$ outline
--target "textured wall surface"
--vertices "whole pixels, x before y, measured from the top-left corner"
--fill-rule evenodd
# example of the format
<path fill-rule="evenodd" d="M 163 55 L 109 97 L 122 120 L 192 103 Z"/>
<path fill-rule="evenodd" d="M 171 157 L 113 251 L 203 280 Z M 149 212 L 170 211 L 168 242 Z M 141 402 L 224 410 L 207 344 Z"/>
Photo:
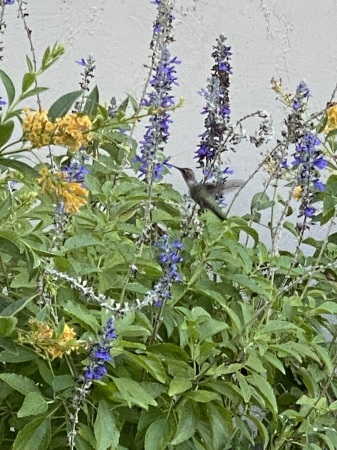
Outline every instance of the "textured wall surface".
<path fill-rule="evenodd" d="M 178 68 L 179 85 L 174 93 L 185 98 L 185 105 L 174 113 L 171 138 L 168 147 L 168 152 L 176 164 L 193 164 L 193 156 L 203 124 L 203 118 L 200 114 L 204 101 L 197 93 L 205 85 L 212 62 L 210 55 L 212 46 L 220 33 L 224 33 L 233 49 L 233 73 L 231 93 L 231 102 L 233 117 L 238 118 L 257 109 L 265 109 L 273 115 L 276 134 L 282 127 L 282 105 L 275 101 L 275 94 L 270 88 L 270 80 L 273 76 L 282 78 L 284 84 L 293 92 L 300 79 L 305 78 L 312 91 L 311 105 L 315 108 L 323 107 L 330 96 L 337 80 L 337 56 L 334 45 L 337 41 L 337 0 L 332 0 L 281 0 L 175 0 L 175 41 L 172 45 L 172 55 L 176 55 L 183 62 Z M 54 88 L 43 95 L 43 103 L 47 106 L 61 94 L 78 88 L 80 68 L 74 61 L 91 53 L 97 61 L 97 82 L 101 88 L 101 98 L 108 100 L 114 95 L 121 100 L 127 91 L 139 98 L 146 78 L 146 64 L 150 53 L 149 48 L 156 8 L 147 0 L 27 0 L 28 21 L 37 55 L 41 56 L 45 47 L 58 41 L 65 44 L 67 51 L 62 60 L 49 71 L 43 80 L 43 84 Z M 15 79 L 20 80 L 24 70 L 25 54 L 29 52 L 29 45 L 21 22 L 17 17 L 17 7 L 13 5 L 6 7 L 5 18 L 7 26 L 3 38 L 4 49 L 1 67 Z M 243 144 L 236 154 L 229 154 L 227 160 L 239 177 L 246 177 L 257 165 L 261 157 L 259 151 L 254 146 Z M 184 185 L 176 174 L 167 178 L 179 187 Z M 262 173 L 256 184 L 263 181 Z"/>

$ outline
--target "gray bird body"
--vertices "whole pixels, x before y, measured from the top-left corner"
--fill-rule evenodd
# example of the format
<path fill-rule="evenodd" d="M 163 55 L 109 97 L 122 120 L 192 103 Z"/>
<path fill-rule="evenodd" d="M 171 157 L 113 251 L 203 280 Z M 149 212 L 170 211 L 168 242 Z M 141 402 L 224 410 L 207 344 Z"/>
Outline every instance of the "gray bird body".
<path fill-rule="evenodd" d="M 201 209 L 207 209 L 213 212 L 219 219 L 224 220 L 225 216 L 217 201 L 216 196 L 222 194 L 231 192 L 243 186 L 244 182 L 243 180 L 237 179 L 229 180 L 223 183 L 205 183 L 203 182 L 199 183 L 196 179 L 193 170 L 188 168 L 181 168 L 171 165 L 180 171 L 188 187 L 191 198 L 199 205 Z"/>

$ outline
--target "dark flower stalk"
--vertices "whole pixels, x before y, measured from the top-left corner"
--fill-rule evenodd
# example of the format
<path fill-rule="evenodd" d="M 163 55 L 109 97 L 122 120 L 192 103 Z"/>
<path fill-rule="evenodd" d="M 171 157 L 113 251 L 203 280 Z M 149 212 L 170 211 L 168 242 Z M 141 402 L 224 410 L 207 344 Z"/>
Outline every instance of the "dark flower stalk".
<path fill-rule="evenodd" d="M 141 102 L 141 105 L 147 108 L 152 114 L 146 127 L 146 131 L 143 139 L 140 143 L 140 154 L 136 157 L 135 162 L 139 164 L 139 171 L 141 175 L 145 177 L 148 182 L 161 179 L 164 167 L 168 159 L 164 156 L 164 148 L 169 136 L 169 124 L 172 123 L 168 109 L 175 108 L 175 103 L 174 98 L 171 92 L 173 84 L 178 85 L 175 66 L 181 62 L 175 57 L 171 57 L 169 49 L 169 43 L 173 40 L 171 35 L 173 18 L 172 11 L 173 6 L 171 0 L 155 0 L 153 3 L 157 6 L 158 10 L 156 19 L 154 23 L 154 38 L 151 44 L 151 48 L 154 48 L 154 59 L 153 72 L 149 83 L 151 90 Z"/>
<path fill-rule="evenodd" d="M 208 80 L 208 84 L 206 89 L 200 92 L 204 96 L 206 103 L 202 113 L 206 115 L 204 123 L 205 125 L 205 130 L 200 136 L 201 138 L 195 158 L 197 159 L 198 166 L 203 168 L 206 177 L 212 176 L 214 172 L 214 165 L 216 160 L 224 149 L 222 147 L 230 127 L 230 107 L 229 98 L 230 76 L 232 73 L 232 68 L 230 62 L 232 53 L 230 48 L 225 45 L 226 38 L 221 34 L 216 42 L 212 56 L 215 61 L 211 76 Z"/>
<path fill-rule="evenodd" d="M 79 81 L 80 89 L 84 92 L 80 100 L 76 102 L 74 107 L 74 111 L 81 112 L 83 108 L 85 99 L 85 94 L 89 91 L 89 87 L 91 80 L 95 77 L 94 73 L 96 66 L 94 57 L 90 54 L 87 59 L 82 58 L 75 62 L 83 68 L 83 72 L 80 74 L 82 78 L 80 82 Z"/>

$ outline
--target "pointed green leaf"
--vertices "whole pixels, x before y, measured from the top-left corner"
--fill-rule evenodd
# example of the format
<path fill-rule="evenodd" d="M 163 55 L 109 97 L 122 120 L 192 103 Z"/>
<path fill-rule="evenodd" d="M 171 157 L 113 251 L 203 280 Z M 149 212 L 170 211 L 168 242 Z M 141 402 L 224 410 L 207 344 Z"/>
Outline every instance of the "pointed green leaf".
<path fill-rule="evenodd" d="M 196 402 L 205 403 L 206 403 L 217 400 L 221 400 L 221 398 L 217 393 L 209 391 L 199 389 L 188 393 L 187 396 L 190 399 Z"/>
<path fill-rule="evenodd" d="M 75 91 L 64 95 L 62 96 L 57 100 L 53 103 L 48 112 L 48 116 L 50 120 L 55 121 L 56 118 L 65 116 L 76 100 L 82 95 L 83 95 L 83 90 L 78 90 L 80 91 Z"/>
<path fill-rule="evenodd" d="M 13 83 L 10 78 L 4 71 L 0 69 L 0 77 L 6 90 L 7 94 L 7 99 L 8 107 L 9 105 L 10 107 L 13 102 L 15 97 L 15 88 Z"/>
<path fill-rule="evenodd" d="M 23 76 L 22 85 L 22 93 L 26 92 L 36 79 L 36 74 L 32 72 L 28 72 Z"/>
<path fill-rule="evenodd" d="M 176 433 L 174 438 L 171 442 L 171 445 L 176 445 L 186 441 L 194 435 L 196 431 L 197 427 L 197 418 L 195 413 L 194 408 L 192 403 L 187 401 L 180 409 L 179 414 L 179 418 Z"/>
<path fill-rule="evenodd" d="M 20 161 L 14 159 L 10 159 L 2 157 L 0 157 L 0 165 L 16 170 L 34 179 L 38 178 L 39 177 L 39 173 L 27 164 Z"/>
<path fill-rule="evenodd" d="M 164 450 L 168 448 L 168 444 L 171 438 L 171 433 L 170 424 L 168 420 L 164 419 L 160 419 L 151 423 L 146 432 L 145 437 L 144 450 Z"/>
<path fill-rule="evenodd" d="M 256 387 L 259 391 L 261 395 L 270 409 L 273 415 L 276 416 L 278 412 L 278 408 L 276 399 L 275 394 L 273 389 L 269 383 L 265 378 L 260 375 L 253 373 L 251 377 L 249 377 L 249 383 Z"/>
<path fill-rule="evenodd" d="M 118 445 L 120 433 L 116 425 L 115 417 L 111 412 L 106 402 L 102 400 L 99 402 L 96 419 L 94 425 L 94 432 L 97 444 L 96 446 L 96 450 L 116 449 Z"/>
<path fill-rule="evenodd" d="M 4 373 L 0 374 L 0 379 L 6 383 L 15 390 L 19 392 L 24 395 L 26 395 L 30 392 L 33 392 L 40 393 L 39 389 L 35 383 L 31 379 L 24 376 L 13 373 Z"/>
<path fill-rule="evenodd" d="M 191 381 L 189 379 L 182 377 L 178 376 L 174 377 L 170 384 L 168 394 L 171 397 L 182 393 L 190 389 L 191 389 L 192 385 Z"/>
<path fill-rule="evenodd" d="M 133 403 L 148 410 L 148 405 L 157 406 L 157 403 L 152 396 L 149 395 L 141 385 L 133 380 L 126 378 L 113 378 L 117 388 L 129 407 L 131 407 Z"/>
<path fill-rule="evenodd" d="M 0 336 L 10 336 L 14 330 L 17 322 L 17 319 L 14 317 L 0 317 Z"/>
<path fill-rule="evenodd" d="M 51 430 L 50 421 L 47 419 L 36 419 L 36 420 L 27 424 L 18 434 L 14 442 L 12 450 L 44 450 L 48 449 L 51 437 Z"/>
<path fill-rule="evenodd" d="M 44 398 L 40 393 L 36 392 L 29 392 L 25 397 L 24 401 L 21 407 L 17 413 L 17 417 L 21 418 L 24 417 L 38 415 L 43 413 L 48 410 L 48 404 Z"/>
<path fill-rule="evenodd" d="M 99 87 L 95 86 L 88 96 L 85 104 L 83 109 L 83 113 L 87 114 L 90 116 L 95 115 L 96 113 L 99 102 L 99 93 L 98 88 Z"/>
<path fill-rule="evenodd" d="M 44 92 L 50 88 L 42 87 L 36 87 L 24 93 L 20 96 L 20 100 L 23 100 L 30 97 L 41 93 Z"/>
<path fill-rule="evenodd" d="M 96 245 L 100 245 L 100 246 L 104 245 L 101 241 L 90 235 L 86 235 L 82 234 L 83 235 L 79 235 L 71 237 L 65 242 L 64 246 L 67 251 L 68 251 L 84 247 Z"/>
<path fill-rule="evenodd" d="M 14 128 L 14 122 L 10 120 L 0 124 L 0 148 L 2 147 L 8 142 L 12 135 Z"/>

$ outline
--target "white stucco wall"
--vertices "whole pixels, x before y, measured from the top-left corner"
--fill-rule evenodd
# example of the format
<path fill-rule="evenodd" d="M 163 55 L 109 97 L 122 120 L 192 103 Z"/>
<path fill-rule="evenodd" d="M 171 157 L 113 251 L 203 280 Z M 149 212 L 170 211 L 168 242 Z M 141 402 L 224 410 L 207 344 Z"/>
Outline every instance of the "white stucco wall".
<path fill-rule="evenodd" d="M 264 109 L 272 113 L 276 132 L 282 127 L 282 107 L 275 99 L 276 95 L 270 88 L 270 80 L 273 76 L 282 78 L 284 85 L 293 91 L 300 80 L 305 78 L 313 93 L 311 102 L 314 109 L 325 105 L 337 81 L 337 55 L 335 49 L 337 38 L 337 0 L 332 0 L 201 0 L 175 0 L 175 41 L 172 46 L 172 53 L 184 62 L 177 68 L 180 85 L 174 93 L 185 98 L 185 106 L 175 112 L 168 152 L 176 164 L 194 166 L 193 156 L 203 124 L 203 117 L 200 113 L 204 102 L 197 92 L 205 85 L 212 62 L 210 55 L 212 46 L 220 33 L 225 34 L 233 50 L 233 71 L 231 96 L 232 116 L 236 118 L 258 109 Z M 146 75 L 145 64 L 150 53 L 148 47 L 152 32 L 152 24 L 157 8 L 146 0 L 27 0 L 28 20 L 37 54 L 41 56 L 47 45 L 52 45 L 57 41 L 64 43 L 67 49 L 66 55 L 44 76 L 43 83 L 54 88 L 43 95 L 43 102 L 47 107 L 61 94 L 78 88 L 80 68 L 74 61 L 93 53 L 97 63 L 96 80 L 101 89 L 101 99 L 109 100 L 112 95 L 121 100 L 127 91 L 139 98 Z M 17 81 L 21 79 L 24 69 L 25 55 L 30 50 L 21 21 L 17 17 L 17 5 L 6 6 L 5 17 L 7 27 L 3 36 L 4 49 L 1 67 Z M 259 151 L 250 145 L 242 145 L 237 154 L 228 154 L 228 161 L 235 170 L 238 177 L 247 177 L 260 159 Z M 177 186 L 185 189 L 178 173 L 167 178 Z M 263 173 L 256 183 L 262 183 Z M 243 200 L 243 209 L 248 208 Z"/>

